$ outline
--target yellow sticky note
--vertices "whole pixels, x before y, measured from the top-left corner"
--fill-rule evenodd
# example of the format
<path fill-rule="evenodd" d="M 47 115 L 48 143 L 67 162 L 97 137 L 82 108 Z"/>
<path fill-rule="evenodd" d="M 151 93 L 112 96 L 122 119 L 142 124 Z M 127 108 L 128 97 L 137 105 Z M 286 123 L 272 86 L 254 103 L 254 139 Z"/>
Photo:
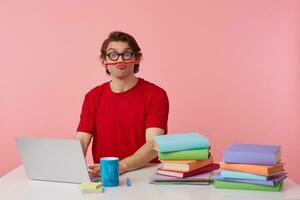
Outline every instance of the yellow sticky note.
<path fill-rule="evenodd" d="M 102 186 L 97 189 L 83 189 L 81 190 L 82 194 L 97 193 L 103 193 L 103 187 Z"/>
<path fill-rule="evenodd" d="M 82 183 L 79 185 L 80 189 L 97 189 L 101 186 L 103 185 L 99 182 L 94 182 L 96 183 L 92 182 L 88 182 L 86 183 Z"/>

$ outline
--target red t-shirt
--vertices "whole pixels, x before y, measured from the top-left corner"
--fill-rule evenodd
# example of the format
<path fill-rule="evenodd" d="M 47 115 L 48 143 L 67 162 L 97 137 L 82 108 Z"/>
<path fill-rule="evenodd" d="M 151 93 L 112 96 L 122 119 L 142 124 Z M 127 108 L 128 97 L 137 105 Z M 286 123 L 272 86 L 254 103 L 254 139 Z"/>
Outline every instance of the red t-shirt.
<path fill-rule="evenodd" d="M 94 88 L 86 94 L 82 108 L 79 124 L 77 130 L 78 131 L 89 133 L 93 135 L 93 145 L 92 147 L 93 159 L 95 163 L 99 163 L 100 158 L 109 156 L 117 157 L 121 160 L 135 153 L 146 142 L 145 137 L 146 129 L 152 127 L 163 128 L 167 134 L 167 124 L 169 108 L 168 98 L 166 92 L 161 88 L 143 79 L 139 78 L 137 84 L 132 88 L 127 91 L 120 93 L 115 93 L 111 90 L 109 82 L 103 84 Z"/>

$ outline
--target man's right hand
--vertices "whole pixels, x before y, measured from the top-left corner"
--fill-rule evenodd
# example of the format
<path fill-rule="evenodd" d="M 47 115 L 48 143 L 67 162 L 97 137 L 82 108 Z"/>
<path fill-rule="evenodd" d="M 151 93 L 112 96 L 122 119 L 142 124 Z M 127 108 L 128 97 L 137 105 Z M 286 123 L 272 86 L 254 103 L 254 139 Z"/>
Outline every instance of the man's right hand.
<path fill-rule="evenodd" d="M 98 178 L 100 175 L 100 165 L 98 164 L 93 164 L 89 166 L 88 169 L 88 170 L 91 174 L 93 176 Z"/>

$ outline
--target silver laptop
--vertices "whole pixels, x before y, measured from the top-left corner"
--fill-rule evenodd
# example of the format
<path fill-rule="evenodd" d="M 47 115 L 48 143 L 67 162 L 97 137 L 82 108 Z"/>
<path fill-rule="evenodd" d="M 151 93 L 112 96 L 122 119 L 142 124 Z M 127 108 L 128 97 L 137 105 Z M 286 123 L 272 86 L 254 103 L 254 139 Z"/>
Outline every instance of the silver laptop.
<path fill-rule="evenodd" d="M 31 138 L 18 137 L 16 140 L 17 147 L 21 157 L 27 176 L 31 179 L 36 180 L 55 181 L 60 182 L 79 183 L 86 182 L 95 181 L 95 178 L 91 177 L 89 174 L 80 143 L 78 140 L 64 139 L 53 139 L 35 138 Z"/>

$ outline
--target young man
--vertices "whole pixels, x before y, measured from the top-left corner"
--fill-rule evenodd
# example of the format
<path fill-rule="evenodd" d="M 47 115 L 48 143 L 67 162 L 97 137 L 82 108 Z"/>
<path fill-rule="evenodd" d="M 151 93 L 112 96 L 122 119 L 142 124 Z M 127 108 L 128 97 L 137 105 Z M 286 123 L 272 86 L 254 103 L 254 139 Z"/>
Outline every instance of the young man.
<path fill-rule="evenodd" d="M 100 59 L 102 63 L 106 68 L 106 72 L 110 75 L 111 81 L 96 87 L 86 94 L 82 108 L 79 125 L 78 125 L 76 137 L 81 143 L 85 156 L 92 137 L 93 141 L 92 150 L 94 165 L 88 166 L 93 175 L 99 175 L 99 162 L 101 157 L 113 156 L 119 158 L 119 174 L 140 168 L 149 162 L 156 159 L 157 153 L 153 148 L 154 136 L 167 133 L 167 124 L 169 109 L 169 104 L 167 95 L 165 91 L 159 87 L 141 78 L 136 77 L 135 73 L 139 72 L 139 65 L 142 55 L 141 50 L 136 41 L 131 35 L 123 32 L 111 32 L 102 45 Z"/>

